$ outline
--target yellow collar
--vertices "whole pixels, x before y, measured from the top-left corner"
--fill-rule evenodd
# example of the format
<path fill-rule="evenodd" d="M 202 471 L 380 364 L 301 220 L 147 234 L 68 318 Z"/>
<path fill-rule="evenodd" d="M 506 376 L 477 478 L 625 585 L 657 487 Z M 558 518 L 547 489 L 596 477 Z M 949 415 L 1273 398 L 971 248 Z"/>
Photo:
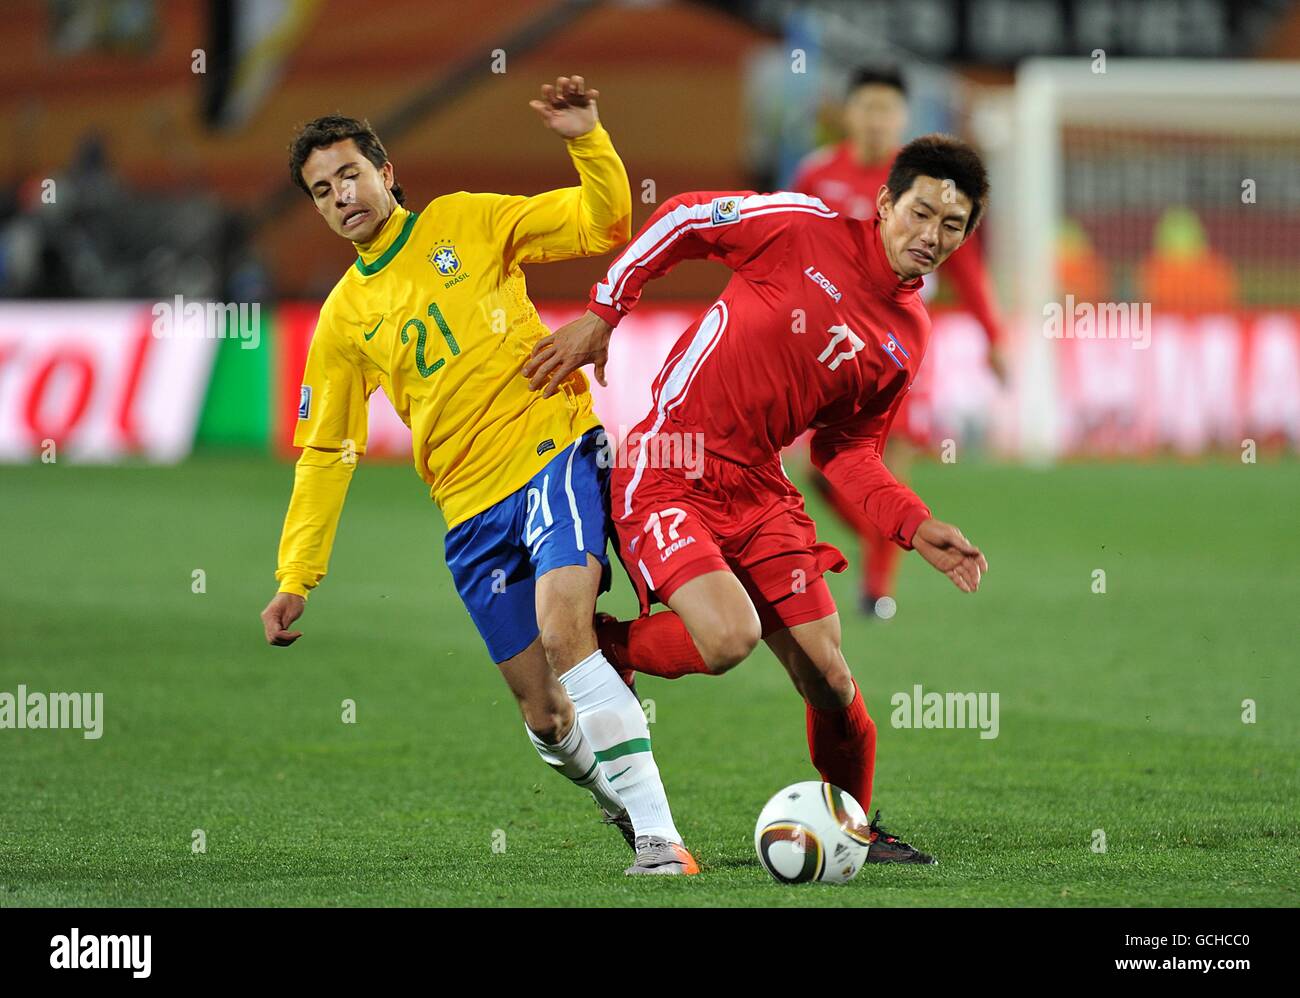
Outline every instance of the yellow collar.
<path fill-rule="evenodd" d="M 382 270 L 403 249 L 419 213 L 410 211 L 397 204 L 373 239 L 363 243 L 353 242 L 359 254 L 353 265 L 363 277 L 370 277 Z"/>
<path fill-rule="evenodd" d="M 389 249 L 402 231 L 407 218 L 410 212 L 401 205 L 396 205 L 382 226 L 368 242 L 354 242 L 354 246 L 363 262 L 368 265 L 373 263 Z"/>

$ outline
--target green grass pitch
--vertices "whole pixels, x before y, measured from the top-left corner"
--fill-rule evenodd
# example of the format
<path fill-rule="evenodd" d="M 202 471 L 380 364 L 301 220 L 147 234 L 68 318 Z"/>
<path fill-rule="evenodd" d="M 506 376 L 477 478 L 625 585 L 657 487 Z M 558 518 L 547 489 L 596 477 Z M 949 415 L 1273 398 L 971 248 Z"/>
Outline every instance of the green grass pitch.
<path fill-rule="evenodd" d="M 0 691 L 103 691 L 104 735 L 95 742 L 69 730 L 0 730 L 0 905 L 1090 905 L 1297 905 L 1300 681 L 1296 674 L 1300 468 L 1295 462 L 1069 466 L 1043 471 L 968 463 L 920 465 L 914 483 L 937 511 L 986 548 L 992 567 L 978 596 L 963 596 L 911 554 L 901 570 L 898 617 L 883 625 L 857 616 L 851 575 L 832 579 L 844 613 L 845 650 L 880 729 L 876 790 L 888 826 L 941 859 L 938 868 L 866 868 L 849 886 L 778 887 L 755 862 L 752 825 L 763 802 L 782 785 L 816 776 L 807 761 L 802 705 L 766 648 L 727 676 L 640 680 L 641 695 L 655 702 L 654 744 L 679 824 L 704 868 L 699 878 L 624 878 L 628 851 L 586 798 L 542 765 L 524 738 L 517 710 L 458 601 L 441 560 L 441 520 L 411 468 L 363 465 L 355 476 L 330 571 L 302 621 L 305 637 L 289 650 L 266 647 L 257 615 L 272 594 L 275 547 L 293 472 L 268 460 L 208 455 L 177 468 L 33 466 L 0 469 L 5 551 L 0 579 Z M 1000 736 L 982 741 L 976 731 L 892 729 L 889 697 L 918 683 L 928 691 L 998 691 Z M 608 608 L 627 614 L 631 595 L 620 569 Z M 825 535 L 851 551 L 844 533 L 810 501 Z M 356 701 L 357 724 L 341 723 L 343 699 Z M 1106 594 L 1091 592 L 1094 569 L 1106 571 Z M 205 831 L 207 853 L 191 851 L 193 830 Z M 206 573 L 206 594 L 190 591 L 194 570 Z M 1257 703 L 1255 724 L 1241 719 L 1246 698 Z M 1104 830 L 1107 851 L 1093 852 L 1094 829 Z"/>

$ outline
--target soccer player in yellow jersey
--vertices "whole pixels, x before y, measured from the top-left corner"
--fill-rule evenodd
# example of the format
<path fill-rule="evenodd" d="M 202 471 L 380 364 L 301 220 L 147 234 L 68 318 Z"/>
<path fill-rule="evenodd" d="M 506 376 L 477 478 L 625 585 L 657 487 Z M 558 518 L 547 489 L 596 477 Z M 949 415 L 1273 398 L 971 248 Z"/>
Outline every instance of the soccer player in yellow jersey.
<path fill-rule="evenodd" d="M 323 303 L 304 371 L 294 443 L 302 448 L 279 550 L 279 590 L 261 616 L 270 644 L 291 645 L 301 633 L 288 630 L 303 612 L 308 592 L 322 579 L 357 455 L 365 453 L 368 396 L 381 388 L 412 432 L 414 463 L 447 521 L 446 560 L 458 591 L 520 707 L 530 739 L 543 759 L 590 793 L 637 854 L 627 873 L 691 874 L 698 870 L 674 825 L 639 702 L 599 651 L 592 626 L 596 596 L 609 586 L 606 529 L 609 458 L 584 375 L 576 373 L 549 399 L 531 391 L 520 370 L 538 340 L 548 334 L 527 295 L 522 265 L 601 254 L 627 241 L 632 201 L 626 172 L 598 118 L 595 92 L 578 76 L 560 78 L 531 104 L 546 125 L 565 139 L 581 185 L 531 197 L 459 192 L 436 198 L 420 211 L 409 210 L 384 147 L 367 123 L 334 115 L 305 125 L 290 145 L 290 172 L 333 232 L 353 242 L 359 255 Z"/>

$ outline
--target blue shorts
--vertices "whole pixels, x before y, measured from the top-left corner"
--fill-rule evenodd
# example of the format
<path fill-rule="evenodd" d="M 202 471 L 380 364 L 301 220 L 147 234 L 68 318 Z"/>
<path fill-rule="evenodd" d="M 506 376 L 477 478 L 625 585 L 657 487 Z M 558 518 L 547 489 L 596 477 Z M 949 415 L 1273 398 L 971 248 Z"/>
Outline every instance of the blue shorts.
<path fill-rule="evenodd" d="M 606 548 L 610 463 L 604 429 L 596 426 L 555 456 L 542 470 L 516 492 L 446 532 L 445 557 L 459 594 L 494 660 L 497 664 L 522 652 L 539 636 L 535 599 L 535 580 L 554 568 L 587 564 L 587 554 L 595 556 L 603 567 L 600 592 L 609 589 L 609 564 Z"/>

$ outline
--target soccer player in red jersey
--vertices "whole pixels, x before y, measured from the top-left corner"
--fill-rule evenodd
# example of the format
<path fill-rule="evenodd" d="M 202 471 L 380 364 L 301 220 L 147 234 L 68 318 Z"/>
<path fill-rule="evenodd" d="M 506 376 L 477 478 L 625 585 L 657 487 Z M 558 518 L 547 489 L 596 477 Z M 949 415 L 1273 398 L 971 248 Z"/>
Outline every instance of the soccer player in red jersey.
<path fill-rule="evenodd" d="M 797 167 L 788 189 L 812 195 L 842 214 L 865 219 L 875 215 L 877 193 L 885 182 L 908 120 L 905 82 L 896 70 L 881 67 L 860 69 L 853 77 L 843 109 L 844 141 L 812 152 Z M 892 596 L 900 549 L 881 534 L 848 497 L 842 495 L 824 476 L 814 471 L 811 479 L 831 507 L 858 535 L 863 556 L 860 606 L 869 616 L 874 615 L 879 598 Z M 951 279 L 962 302 L 981 325 L 989 342 L 989 364 L 1001 382 L 1006 379 L 1001 349 L 1001 320 L 977 239 L 973 239 L 954 252 L 944 267 L 944 278 Z M 884 458 L 894 475 L 906 481 L 915 450 L 928 446 L 926 428 L 916 425 L 912 406 L 905 401 L 896 420 L 895 433 Z"/>
<path fill-rule="evenodd" d="M 812 462 L 884 535 L 905 548 L 913 548 L 964 592 L 975 592 L 988 565 L 984 555 L 956 527 L 934 519 L 925 503 L 892 475 L 880 460 L 890 426 L 925 354 L 931 324 L 919 294 L 923 276 L 942 264 L 975 228 L 986 205 L 988 184 L 984 167 L 971 147 L 947 136 L 925 136 L 900 150 L 870 221 L 846 218 L 813 197 L 796 193 L 698 192 L 681 195 L 663 203 L 595 287 L 586 314 L 539 341 L 523 371 L 533 386 L 551 391 L 578 366 L 593 362 L 600 381 L 612 328 L 637 304 L 643 285 L 687 258 L 711 258 L 727 264 L 734 274 L 719 298 L 679 339 L 653 385 L 653 409 L 629 436 L 630 451 L 611 474 L 611 512 L 623 562 L 639 596 L 643 615 L 630 622 L 603 619 L 596 630 L 603 650 L 614 667 L 672 678 L 692 672 L 722 673 L 744 660 L 762 637 L 785 667 L 805 703 L 811 761 L 825 779 L 870 807 L 877 732 L 841 650 L 840 618 L 822 573 L 848 567 L 837 548 L 817 541 L 815 526 L 781 464 L 779 452 L 812 427 Z M 868 859 L 877 862 L 934 862 L 882 830 L 876 820 Z M 689 437 L 704 444 L 703 463 L 677 461 Z M 649 613 L 657 597 L 671 612 Z"/>

